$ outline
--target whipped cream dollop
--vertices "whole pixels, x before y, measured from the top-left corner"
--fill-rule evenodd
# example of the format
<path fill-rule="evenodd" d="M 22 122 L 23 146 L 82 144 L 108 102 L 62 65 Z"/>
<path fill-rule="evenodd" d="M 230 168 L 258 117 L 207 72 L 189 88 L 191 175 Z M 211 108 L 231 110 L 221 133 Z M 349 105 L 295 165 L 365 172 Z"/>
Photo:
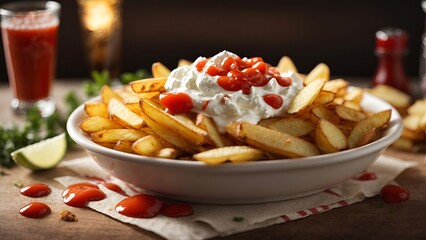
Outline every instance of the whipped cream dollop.
<path fill-rule="evenodd" d="M 169 76 L 165 85 L 166 93 L 185 93 L 189 95 L 192 100 L 192 112 L 202 113 L 212 118 L 216 124 L 220 132 L 225 132 L 225 127 L 229 122 L 240 121 L 244 121 L 256 124 L 262 119 L 285 115 L 287 109 L 290 103 L 296 95 L 303 87 L 303 81 L 293 72 L 278 73 L 284 78 L 292 80 L 288 86 L 281 86 L 276 78 L 270 78 L 266 85 L 260 86 L 250 86 L 249 92 L 241 90 L 235 91 L 230 91 L 226 90 L 217 83 L 220 76 L 213 76 L 207 73 L 207 69 L 211 66 L 222 66 L 225 58 L 230 57 L 234 59 L 239 57 L 235 54 L 228 51 L 223 51 L 208 59 L 200 57 L 191 65 L 179 67 L 173 70 Z M 282 99 L 282 103 L 279 108 L 273 107 L 265 101 L 265 95 L 279 95 Z M 201 71 L 196 65 L 201 61 L 206 61 L 204 66 Z M 241 60 L 248 60 L 244 58 Z"/>

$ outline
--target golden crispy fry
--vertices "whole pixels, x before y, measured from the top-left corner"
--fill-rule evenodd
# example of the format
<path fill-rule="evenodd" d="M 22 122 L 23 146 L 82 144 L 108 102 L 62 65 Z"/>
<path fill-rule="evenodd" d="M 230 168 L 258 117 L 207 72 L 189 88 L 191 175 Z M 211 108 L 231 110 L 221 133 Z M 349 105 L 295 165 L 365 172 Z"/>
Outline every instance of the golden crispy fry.
<path fill-rule="evenodd" d="M 359 104 L 361 102 L 363 95 L 364 92 L 362 88 L 356 87 L 352 87 L 350 91 L 347 91 L 347 94 L 344 95 L 343 98 L 345 101 L 355 102 Z"/>
<path fill-rule="evenodd" d="M 411 96 L 408 95 L 404 93 L 399 90 L 394 88 L 387 85 L 378 85 L 372 89 L 371 88 L 368 92 L 386 101 L 395 107 L 399 109 L 406 108 L 410 105 L 411 100 Z"/>
<path fill-rule="evenodd" d="M 123 99 L 107 85 L 104 85 L 101 89 L 100 96 L 101 94 L 101 99 L 104 104 L 108 105 L 109 101 L 114 98 L 121 101 Z"/>
<path fill-rule="evenodd" d="M 84 106 L 85 113 L 89 116 L 97 116 L 107 118 L 109 117 L 107 105 L 103 103 L 86 103 Z"/>
<path fill-rule="evenodd" d="M 135 103 L 139 104 L 140 99 L 150 99 L 156 97 L 158 97 L 160 94 L 160 92 L 147 92 L 143 93 L 136 93 L 132 95 L 130 95 L 122 99 L 122 101 L 124 104 L 131 103 Z"/>
<path fill-rule="evenodd" d="M 326 81 L 330 80 L 329 79 L 330 73 L 329 67 L 325 64 L 323 63 L 319 63 L 304 79 L 304 85 L 308 85 L 317 79 L 323 79 Z"/>
<path fill-rule="evenodd" d="M 298 113 L 306 108 L 311 104 L 312 104 L 315 99 L 318 95 L 323 87 L 326 81 L 325 79 L 317 79 L 313 81 L 310 84 L 305 87 L 298 93 L 290 104 L 288 108 L 287 113 L 292 114 Z"/>
<path fill-rule="evenodd" d="M 295 65 L 291 59 L 287 56 L 283 56 L 280 60 L 277 66 L 277 67 L 282 73 L 286 72 L 291 71 L 295 73 L 299 72 L 298 71 Z"/>
<path fill-rule="evenodd" d="M 341 119 L 350 121 L 357 122 L 365 118 L 366 116 L 364 113 L 345 106 L 338 105 L 335 107 L 335 111 L 336 115 L 340 117 Z"/>
<path fill-rule="evenodd" d="M 157 62 L 152 65 L 152 73 L 154 78 L 165 77 L 167 78 L 170 74 L 171 71 L 161 63 L 159 62 Z"/>
<path fill-rule="evenodd" d="M 365 118 L 357 123 L 354 128 L 351 132 L 348 139 L 349 148 L 353 148 L 357 146 L 360 141 L 374 129 L 379 129 L 381 128 L 389 122 L 391 115 L 391 110 L 386 110 L 374 114 Z"/>
<path fill-rule="evenodd" d="M 332 102 L 335 98 L 336 97 L 336 93 L 328 91 L 326 91 L 322 90 L 316 98 L 312 104 L 314 106 L 325 105 Z"/>
<path fill-rule="evenodd" d="M 272 118 L 263 119 L 258 122 L 259 127 L 260 126 L 267 127 L 271 124 L 283 118 L 279 117 L 270 117 Z"/>
<path fill-rule="evenodd" d="M 193 153 L 198 152 L 198 151 L 197 147 L 193 145 L 189 142 L 177 135 L 176 132 L 169 128 L 164 127 L 153 120 L 149 117 L 142 110 L 141 115 L 142 117 L 148 126 L 153 132 L 164 140 L 175 146 L 180 149 L 186 152 Z"/>
<path fill-rule="evenodd" d="M 115 145 L 113 149 L 117 150 L 122 152 L 133 153 L 132 146 L 133 142 L 132 142 L 125 140 L 119 140 Z"/>
<path fill-rule="evenodd" d="M 339 124 L 340 120 L 338 116 L 331 110 L 328 108 L 324 106 L 316 106 L 311 110 L 311 114 L 310 118 L 313 123 L 318 123 L 316 122 L 320 119 L 324 119 L 329 121 L 335 124 Z"/>
<path fill-rule="evenodd" d="M 281 156 L 294 158 L 299 157 L 304 157 L 316 155 L 319 155 L 320 153 L 316 146 L 306 141 L 296 137 L 246 122 L 233 122 L 228 124 L 226 129 L 229 135 L 241 141 L 258 148 Z"/>
<path fill-rule="evenodd" d="M 147 136 L 141 138 L 136 141 L 132 144 L 132 149 L 135 153 L 146 156 L 155 156 L 155 153 L 164 147 L 164 146 L 161 139 L 155 136 L 151 135 L 147 135 Z"/>
<path fill-rule="evenodd" d="M 418 100 L 412 105 L 408 108 L 408 114 L 413 115 L 421 115 L 425 113 L 426 113 L 426 99 L 421 99 L 423 100 Z"/>
<path fill-rule="evenodd" d="M 331 153 L 340 151 L 346 148 L 348 144 L 346 136 L 343 133 L 339 128 L 330 122 L 324 119 L 319 119 L 315 129 L 315 141 L 320 150 L 325 153 Z"/>
<path fill-rule="evenodd" d="M 196 160 L 201 161 L 207 164 L 212 165 L 216 165 L 224 162 L 228 160 L 235 163 L 239 162 L 252 161 L 262 158 L 263 154 L 261 150 L 247 146 L 229 146 L 227 147 L 221 147 L 213 149 L 198 153 L 193 156 Z"/>
<path fill-rule="evenodd" d="M 327 82 L 324 86 L 323 90 L 328 91 L 330 91 L 336 93 L 340 91 L 342 89 L 346 88 L 349 84 L 350 83 L 343 79 L 335 79 Z"/>
<path fill-rule="evenodd" d="M 373 129 L 362 137 L 355 145 L 355 147 L 359 147 L 367 144 L 371 142 L 377 134 L 377 130 L 378 129 L 374 128 Z"/>
<path fill-rule="evenodd" d="M 83 132 L 87 133 L 91 133 L 103 130 L 110 129 L 116 129 L 123 128 L 123 126 L 110 119 L 96 116 L 94 116 L 86 119 L 82 121 L 79 125 L 79 126 Z"/>
<path fill-rule="evenodd" d="M 106 130 L 103 130 L 96 132 L 90 134 L 90 136 L 94 142 L 99 143 L 112 143 L 116 144 L 119 140 L 126 140 L 132 142 L 133 142 L 147 135 L 147 134 L 141 131 L 136 130 L 132 129 L 110 129 Z"/>
<path fill-rule="evenodd" d="M 129 128 L 139 129 L 143 126 L 144 122 L 142 118 L 138 115 L 133 112 L 128 108 L 120 101 L 116 99 L 111 99 L 108 105 L 108 111 L 112 119 L 124 126 L 131 127 Z"/>
<path fill-rule="evenodd" d="M 163 148 L 156 152 L 155 156 L 161 158 L 175 159 L 181 155 L 182 155 L 183 152 L 178 149 L 174 148 L 173 148 L 167 147 L 169 148 Z"/>
<path fill-rule="evenodd" d="M 156 78 L 151 78 L 143 79 L 131 82 L 130 84 L 132 88 L 135 93 L 157 92 L 161 92 L 165 90 L 164 86 L 167 80 L 167 77 L 158 77 Z"/>
<path fill-rule="evenodd" d="M 143 113 L 163 127 L 168 128 L 172 130 L 178 134 L 181 138 L 185 139 L 190 143 L 196 146 L 202 145 L 207 142 L 207 132 L 199 128 L 194 125 L 185 124 L 185 122 L 166 112 L 158 108 L 149 100 L 141 100 L 140 105 Z"/>
<path fill-rule="evenodd" d="M 304 136 L 309 134 L 313 131 L 315 127 L 309 120 L 301 118 L 289 117 L 291 118 L 284 118 L 280 120 L 274 122 L 268 125 L 267 128 L 281 132 L 297 137 L 299 137 Z"/>
<path fill-rule="evenodd" d="M 196 121 L 196 126 L 197 126 L 206 131 L 208 134 L 209 139 L 212 141 L 215 147 L 224 147 L 228 145 L 229 143 L 230 142 L 223 139 L 227 137 L 220 134 L 214 122 L 207 116 L 201 113 L 200 112 L 197 116 Z"/>

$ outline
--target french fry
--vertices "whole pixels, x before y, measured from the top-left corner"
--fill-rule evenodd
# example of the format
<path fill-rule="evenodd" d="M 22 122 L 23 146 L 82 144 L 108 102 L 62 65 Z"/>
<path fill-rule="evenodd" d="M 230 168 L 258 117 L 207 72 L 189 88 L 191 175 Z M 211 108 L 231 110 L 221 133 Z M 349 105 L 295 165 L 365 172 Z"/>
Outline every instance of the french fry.
<path fill-rule="evenodd" d="M 352 87 L 351 91 L 348 91 L 347 94 L 344 95 L 343 99 L 346 101 L 355 102 L 359 104 L 361 102 L 363 95 L 364 92 L 362 88 L 356 87 Z"/>
<path fill-rule="evenodd" d="M 151 135 L 147 135 L 139 139 L 132 144 L 132 150 L 137 153 L 141 155 L 148 156 L 155 156 L 155 153 L 164 147 L 164 146 L 161 139 L 155 136 Z"/>
<path fill-rule="evenodd" d="M 407 108 L 410 104 L 411 100 L 411 96 L 408 95 L 404 93 L 399 90 L 394 88 L 387 85 L 378 85 L 372 89 L 368 90 L 369 93 L 374 95 L 386 101 L 392 105 L 399 110 L 399 109 L 403 109 Z"/>
<path fill-rule="evenodd" d="M 295 73 L 298 73 L 298 71 L 295 65 L 291 59 L 287 56 L 283 56 L 280 60 L 277 66 L 277 67 L 280 71 L 281 72 L 286 72 L 291 71 Z"/>
<path fill-rule="evenodd" d="M 336 115 L 335 115 L 333 111 L 322 105 L 323 106 L 317 106 L 313 108 L 312 107 L 310 119 L 314 123 L 318 123 L 316 122 L 320 119 L 324 119 L 329 121 L 335 124 L 339 124 L 340 120 L 340 118 Z"/>
<path fill-rule="evenodd" d="M 182 155 L 182 151 L 179 151 L 181 150 L 174 148 L 170 148 L 170 147 L 168 148 L 163 148 L 156 152 L 155 156 L 161 158 L 175 159 L 181 155 Z"/>
<path fill-rule="evenodd" d="M 313 103 L 311 104 L 314 106 L 325 105 L 332 102 L 335 98 L 336 97 L 336 93 L 328 91 L 322 90 L 319 94 L 315 99 Z"/>
<path fill-rule="evenodd" d="M 86 103 L 84 106 L 84 110 L 87 115 L 90 116 L 97 116 L 107 118 L 109 117 L 107 104 L 101 103 Z"/>
<path fill-rule="evenodd" d="M 96 132 L 90 134 L 91 140 L 97 143 L 112 143 L 116 144 L 118 141 L 122 140 L 126 140 L 132 142 L 133 142 L 147 135 L 147 134 L 141 131 L 136 130 L 132 129 L 110 129 L 106 130 L 103 130 Z"/>
<path fill-rule="evenodd" d="M 267 128 L 281 132 L 297 137 L 299 137 L 304 136 L 309 134 L 314 130 L 315 126 L 308 120 L 300 118 L 291 117 L 289 118 L 284 118 L 280 120 L 274 122 L 268 125 Z"/>
<path fill-rule="evenodd" d="M 154 78 L 165 77 L 167 78 L 170 74 L 171 71 L 161 63 L 159 62 L 157 62 L 152 65 L 152 73 Z"/>
<path fill-rule="evenodd" d="M 304 79 L 304 84 L 305 86 L 308 85 L 314 81 L 318 79 L 323 79 L 326 81 L 330 80 L 329 79 L 330 73 L 329 67 L 325 64 L 323 63 L 319 63 Z"/>
<path fill-rule="evenodd" d="M 421 99 L 423 100 L 417 100 L 414 104 L 409 107 L 407 111 L 409 115 L 424 115 L 422 114 L 426 113 L 426 99 Z"/>
<path fill-rule="evenodd" d="M 114 98 L 121 101 L 122 99 L 119 95 L 112 90 L 108 85 L 104 85 L 101 89 L 100 93 L 102 102 L 107 105 L 109 104 L 110 100 Z"/>
<path fill-rule="evenodd" d="M 91 133 L 103 130 L 110 129 L 116 129 L 123 128 L 123 126 L 110 119 L 96 116 L 94 116 L 86 119 L 82 121 L 79 125 L 79 126 L 83 132 L 87 133 Z"/>
<path fill-rule="evenodd" d="M 160 92 L 146 92 L 142 93 L 136 93 L 132 95 L 130 95 L 122 99 L 122 103 L 126 104 L 129 103 L 135 103 L 139 104 L 140 99 L 151 99 L 160 95 Z"/>
<path fill-rule="evenodd" d="M 167 80 L 167 77 L 158 77 L 156 78 L 150 78 L 138 80 L 134 81 L 130 83 L 131 87 L 135 93 L 157 92 L 161 92 L 165 91 L 164 86 Z"/>
<path fill-rule="evenodd" d="M 229 135 L 252 146 L 284 157 L 288 157 L 292 158 L 319 155 L 320 153 L 316 146 L 311 143 L 296 137 L 246 122 L 232 122 L 227 125 L 226 129 Z"/>
<path fill-rule="evenodd" d="M 170 114 L 169 114 L 162 110 L 158 108 L 149 100 L 141 100 L 140 105 L 143 113 L 163 127 L 168 128 L 176 132 L 181 137 L 185 139 L 192 144 L 198 146 L 202 145 L 207 142 L 207 132 L 195 126 L 185 124 L 183 121 Z"/>
<path fill-rule="evenodd" d="M 151 130 L 157 135 L 174 146 L 186 152 L 193 153 L 198 152 L 198 149 L 193 145 L 184 139 L 179 136 L 176 135 L 176 132 L 168 128 L 166 128 L 162 126 L 153 120 L 149 117 L 142 110 L 141 115 L 142 117 Z"/>
<path fill-rule="evenodd" d="M 315 129 L 315 141 L 320 150 L 325 153 L 331 153 L 340 151 L 346 148 L 348 144 L 347 138 L 339 128 L 330 122 L 324 119 L 319 119 Z"/>
<path fill-rule="evenodd" d="M 323 90 L 327 91 L 331 91 L 332 92 L 337 93 L 342 89 L 346 88 L 349 84 L 350 83 L 343 79 L 335 79 L 327 82 L 326 83 L 324 86 Z"/>
<path fill-rule="evenodd" d="M 335 111 L 336 115 L 340 117 L 341 119 L 350 121 L 357 122 L 365 118 L 366 116 L 363 112 L 352 109 L 345 106 L 338 105 L 335 107 Z"/>
<path fill-rule="evenodd" d="M 313 103 L 313 102 L 318 95 L 325 84 L 326 80 L 324 79 L 317 79 L 313 81 L 310 84 L 305 87 L 298 93 L 290 104 L 287 110 L 288 115 L 289 114 L 295 114 L 303 110 Z"/>
<path fill-rule="evenodd" d="M 349 148 L 353 148 L 357 146 L 360 141 L 374 129 L 379 129 L 388 123 L 390 119 L 391 115 L 391 110 L 386 110 L 374 114 L 365 118 L 357 123 L 354 128 L 351 132 L 348 138 L 348 140 Z"/>
<path fill-rule="evenodd" d="M 108 111 L 112 119 L 124 126 L 126 126 L 135 129 L 139 129 L 143 126 L 144 122 L 142 118 L 138 115 L 133 112 L 128 108 L 120 101 L 116 99 L 111 99 L 108 105 Z"/>
<path fill-rule="evenodd" d="M 112 148 L 118 151 L 130 153 L 133 153 L 132 146 L 133 142 L 132 142 L 125 140 L 120 140 L 115 144 L 116 145 Z"/>
<path fill-rule="evenodd" d="M 201 161 L 209 165 L 216 165 L 224 162 L 228 160 L 235 163 L 248 161 L 252 161 L 260 159 L 263 155 L 263 151 L 247 146 L 230 146 L 226 147 L 221 147 L 213 149 L 198 153 L 193 156 L 196 160 Z"/>
<path fill-rule="evenodd" d="M 201 113 L 200 112 L 197 116 L 196 121 L 196 126 L 199 127 L 204 130 L 208 133 L 208 136 L 213 143 L 215 147 L 223 147 L 227 146 L 227 142 L 224 139 L 225 137 L 221 135 L 216 127 L 215 123 L 207 116 Z"/>

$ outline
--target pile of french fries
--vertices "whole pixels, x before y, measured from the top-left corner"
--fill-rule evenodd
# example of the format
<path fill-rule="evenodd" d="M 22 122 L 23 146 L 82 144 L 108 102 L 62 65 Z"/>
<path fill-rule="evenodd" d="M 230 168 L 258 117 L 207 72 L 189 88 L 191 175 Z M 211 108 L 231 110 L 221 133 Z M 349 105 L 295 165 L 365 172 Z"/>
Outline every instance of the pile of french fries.
<path fill-rule="evenodd" d="M 403 123 L 404 129 L 402 135 L 392 146 L 407 151 L 417 151 L 425 147 L 426 133 L 426 99 L 416 100 L 412 105 L 412 97 L 392 87 L 385 85 L 379 85 L 367 91 L 381 98 L 393 105 L 400 113 L 403 117 Z"/>
<path fill-rule="evenodd" d="M 183 160 L 198 160 L 210 165 L 220 164 L 228 161 L 237 162 L 304 157 L 336 152 L 361 146 L 371 142 L 380 137 L 382 129 L 386 127 L 391 117 L 391 110 L 374 113 L 365 112 L 360 105 L 364 90 L 360 88 L 348 88 L 348 82 L 342 79 L 329 80 L 330 72 L 328 66 L 322 63 L 318 65 L 307 75 L 298 73 L 303 80 L 305 86 L 296 96 L 290 104 L 286 115 L 262 120 L 257 124 L 245 122 L 232 122 L 227 125 L 225 134 L 221 134 L 211 118 L 201 113 L 194 113 L 170 115 L 159 102 L 159 95 L 165 91 L 164 85 L 171 71 L 161 63 L 154 63 L 152 67 L 153 78 L 138 80 L 122 88 L 116 90 L 104 85 L 101 91 L 101 102 L 85 104 L 85 111 L 88 117 L 80 123 L 80 128 L 97 144 L 119 151 L 147 156 Z M 284 56 L 276 67 L 282 72 L 290 71 L 298 72 L 290 58 Z M 180 60 L 179 66 L 191 64 L 188 60 Z"/>

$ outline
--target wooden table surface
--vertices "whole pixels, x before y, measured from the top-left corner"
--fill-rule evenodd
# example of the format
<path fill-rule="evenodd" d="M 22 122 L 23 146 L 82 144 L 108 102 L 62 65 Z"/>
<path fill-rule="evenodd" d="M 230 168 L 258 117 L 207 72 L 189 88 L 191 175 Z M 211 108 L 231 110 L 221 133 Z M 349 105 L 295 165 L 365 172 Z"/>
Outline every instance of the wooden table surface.
<path fill-rule="evenodd" d="M 398 157 L 402 159 L 418 162 L 418 166 L 407 170 L 397 177 L 396 181 L 410 192 L 410 200 L 400 204 L 384 204 L 379 196 L 367 199 L 360 203 L 336 209 L 300 220 L 233 235 L 223 239 L 243 239 L 357 239 L 426 239 L 426 176 L 425 155 L 401 152 L 389 148 L 384 154 Z M 62 188 L 59 184 L 53 181 L 53 177 L 75 174 L 69 170 L 57 168 L 52 170 L 34 173 L 18 166 L 11 169 L 4 169 L 6 175 L 0 176 L 0 239 L 69 239 L 133 239 L 162 239 L 155 234 L 115 220 L 89 209 L 71 208 L 61 203 L 50 204 L 53 213 L 43 219 L 31 219 L 23 217 L 19 214 L 20 207 L 28 203 L 28 198 L 21 196 L 18 188 L 14 186 L 14 182 L 19 181 L 24 183 L 42 182 L 55 187 Z M 8 105 L 10 97 L 8 86 L 4 83 L 0 88 L 0 124 L 19 121 L 11 112 Z M 54 95 L 60 107 L 63 94 L 71 89 L 81 92 L 80 82 L 74 81 L 56 81 Z M 59 212 L 66 209 L 70 210 L 78 216 L 78 222 L 65 222 L 60 220 Z M 85 155 L 84 151 L 78 149 L 67 153 L 66 159 Z"/>

